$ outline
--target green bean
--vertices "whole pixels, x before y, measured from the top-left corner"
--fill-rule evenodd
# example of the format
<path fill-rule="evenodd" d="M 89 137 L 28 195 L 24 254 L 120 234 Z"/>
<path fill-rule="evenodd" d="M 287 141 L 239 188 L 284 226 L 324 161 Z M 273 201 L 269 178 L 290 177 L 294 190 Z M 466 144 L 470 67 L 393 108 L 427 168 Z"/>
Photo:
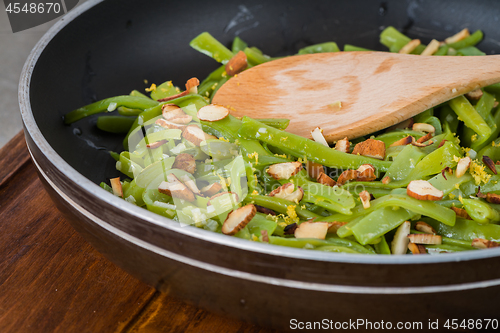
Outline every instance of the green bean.
<path fill-rule="evenodd" d="M 233 41 L 232 46 L 232 51 L 234 55 L 240 51 L 244 51 L 243 50 L 248 47 L 248 44 L 241 39 L 240 37 L 236 36 Z"/>
<path fill-rule="evenodd" d="M 262 122 L 262 123 L 267 125 L 281 130 L 285 130 L 288 126 L 290 122 L 290 120 L 289 119 L 275 118 L 259 118 L 261 119 L 256 119 L 257 121 Z"/>
<path fill-rule="evenodd" d="M 483 56 L 487 54 L 474 47 L 475 46 L 470 46 L 468 47 L 462 48 L 457 51 L 457 55 L 464 56 Z"/>
<path fill-rule="evenodd" d="M 466 210 L 469 215 L 475 222 L 483 224 L 488 223 L 494 223 L 500 221 L 500 213 L 494 209 L 487 203 L 479 199 L 462 199 L 464 209 Z"/>
<path fill-rule="evenodd" d="M 127 133 L 134 122 L 136 118 L 131 118 L 119 116 L 100 116 L 97 120 L 97 127 L 102 130 L 108 132 L 118 134 L 123 133 Z"/>
<path fill-rule="evenodd" d="M 235 55 L 211 35 L 207 32 L 203 32 L 192 40 L 189 45 L 196 50 L 202 53 L 211 57 L 218 62 L 225 64 Z"/>
<path fill-rule="evenodd" d="M 299 55 L 308 54 L 318 53 L 331 52 L 339 52 L 340 50 L 335 42 L 327 42 L 325 43 L 317 44 L 305 47 L 299 50 L 298 53 Z"/>
<path fill-rule="evenodd" d="M 455 98 L 449 101 L 448 103 L 453 110 L 457 115 L 464 123 L 468 127 L 475 131 L 480 138 L 488 137 L 492 134 L 492 130 L 481 116 L 466 98 L 462 95 Z"/>
<path fill-rule="evenodd" d="M 448 226 L 433 219 L 423 218 L 422 220 L 431 225 L 436 231 L 440 235 L 450 238 L 467 241 L 471 241 L 476 238 L 481 238 L 498 242 L 500 242 L 500 225 L 494 224 L 480 224 L 474 221 L 460 218 L 457 218 L 454 226 Z"/>
<path fill-rule="evenodd" d="M 376 253 L 379 254 L 386 255 L 390 255 L 391 253 L 390 248 L 384 236 L 382 236 L 380 242 L 374 245 Z"/>
<path fill-rule="evenodd" d="M 244 49 L 245 55 L 246 53 L 248 63 L 252 65 L 253 66 L 267 62 L 271 60 L 271 58 L 267 56 L 255 51 L 254 49 L 248 47 Z"/>
<path fill-rule="evenodd" d="M 344 47 L 344 51 L 348 51 L 346 52 L 353 51 L 374 51 L 369 49 L 368 49 L 352 45 L 348 44 L 345 44 Z"/>
<path fill-rule="evenodd" d="M 275 197 L 264 196 L 260 195 L 256 195 L 250 194 L 244 200 L 245 203 L 251 203 L 271 209 L 279 213 L 283 214 L 287 214 L 288 208 L 290 206 L 296 206 L 295 209 L 297 216 L 306 219 L 319 218 L 320 216 L 300 207 L 300 206 L 295 203 L 288 200 L 282 199 Z"/>
<path fill-rule="evenodd" d="M 398 30 L 391 26 L 384 29 L 380 35 L 380 42 L 389 48 L 391 52 L 397 52 L 404 46 L 411 41 L 411 39 L 398 31 Z M 419 54 L 425 49 L 425 45 L 420 44 L 411 54 Z"/>
<path fill-rule="evenodd" d="M 477 30 L 472 34 L 464 39 L 461 40 L 454 43 L 447 44 L 448 46 L 449 47 L 458 50 L 475 45 L 481 41 L 483 37 L 483 33 L 481 30 Z"/>

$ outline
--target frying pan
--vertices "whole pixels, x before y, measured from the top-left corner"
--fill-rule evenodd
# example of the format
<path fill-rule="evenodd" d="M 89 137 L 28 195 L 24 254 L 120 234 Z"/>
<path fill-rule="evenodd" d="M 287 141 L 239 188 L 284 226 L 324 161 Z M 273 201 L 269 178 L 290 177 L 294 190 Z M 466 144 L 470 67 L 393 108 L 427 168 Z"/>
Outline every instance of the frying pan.
<path fill-rule="evenodd" d="M 107 178 L 118 176 L 107 150 L 121 151 L 121 137 L 99 132 L 95 127 L 96 118 L 88 118 L 69 126 L 63 125 L 62 116 L 69 111 L 96 100 L 147 87 L 144 81 L 159 83 L 169 80 L 180 86 L 190 77 L 202 78 L 218 66 L 214 61 L 190 48 L 188 42 L 202 31 L 208 31 L 228 46 L 236 35 L 273 56 L 292 54 L 305 45 L 333 40 L 340 45 L 347 43 L 382 51 L 377 39 L 382 28 L 391 25 L 412 37 L 427 43 L 431 38 L 442 39 L 464 28 L 484 30 L 485 38 L 479 47 L 487 53 L 500 52 L 500 8 L 496 1 L 451 0 L 447 1 L 375 1 L 371 0 L 341 1 L 242 0 L 237 2 L 217 0 L 205 1 L 159 1 L 90 0 L 67 15 L 44 36 L 31 53 L 21 77 L 19 97 L 27 143 L 41 180 L 54 201 L 76 230 L 109 259 L 130 273 L 162 291 L 168 292 L 196 305 L 258 324 L 278 328 L 290 328 L 290 320 L 309 321 L 328 319 L 338 322 L 361 319 L 369 321 L 421 321 L 425 328 L 429 320 L 484 318 L 499 318 L 498 312 L 490 301 L 500 297 L 500 248 L 434 256 L 378 256 L 346 255 L 280 247 L 238 239 L 179 224 L 128 203 L 101 189 L 97 184 Z"/>

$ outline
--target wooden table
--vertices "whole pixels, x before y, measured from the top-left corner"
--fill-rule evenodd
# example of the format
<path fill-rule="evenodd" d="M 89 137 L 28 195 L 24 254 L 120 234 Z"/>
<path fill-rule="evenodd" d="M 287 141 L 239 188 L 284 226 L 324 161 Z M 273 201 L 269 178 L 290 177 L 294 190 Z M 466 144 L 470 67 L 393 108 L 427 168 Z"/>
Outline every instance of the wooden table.
<path fill-rule="evenodd" d="M 103 257 L 79 236 L 65 220 L 51 201 L 38 178 L 28 153 L 22 131 L 0 150 L 0 332 L 183 332 L 273 332 L 234 319 L 216 315 L 165 295 L 129 275 Z"/>

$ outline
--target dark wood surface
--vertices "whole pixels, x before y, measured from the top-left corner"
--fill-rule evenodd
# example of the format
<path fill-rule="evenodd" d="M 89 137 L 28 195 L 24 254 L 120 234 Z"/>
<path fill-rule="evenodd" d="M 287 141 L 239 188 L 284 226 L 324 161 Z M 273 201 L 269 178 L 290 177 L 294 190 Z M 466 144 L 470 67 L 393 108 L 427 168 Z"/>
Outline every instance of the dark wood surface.
<path fill-rule="evenodd" d="M 230 318 L 213 314 L 161 293 L 126 273 L 103 257 L 79 236 L 65 220 L 51 201 L 38 178 L 24 141 L 22 131 L 0 150 L 0 333 L 21 332 L 272 332 L 265 329 Z"/>

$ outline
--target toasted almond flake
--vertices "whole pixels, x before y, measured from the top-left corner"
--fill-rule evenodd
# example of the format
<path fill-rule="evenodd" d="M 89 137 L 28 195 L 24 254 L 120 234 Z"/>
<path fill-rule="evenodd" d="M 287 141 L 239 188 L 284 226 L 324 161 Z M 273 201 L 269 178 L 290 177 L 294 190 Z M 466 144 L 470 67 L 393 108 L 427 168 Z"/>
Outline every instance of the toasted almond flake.
<path fill-rule="evenodd" d="M 447 180 L 445 173 L 447 172 L 448 174 L 453 175 L 453 170 L 449 167 L 445 167 L 441 172 L 442 175 L 445 180 Z"/>
<path fill-rule="evenodd" d="M 248 65 L 247 61 L 247 57 L 245 53 L 242 51 L 240 51 L 235 55 L 226 63 L 225 68 L 227 75 L 232 76 L 233 76 L 241 72 L 246 69 Z"/>
<path fill-rule="evenodd" d="M 368 139 L 364 141 L 357 144 L 354 148 L 352 154 L 356 155 L 357 154 L 378 159 L 383 160 L 385 157 L 385 144 L 383 141 L 372 139 Z"/>
<path fill-rule="evenodd" d="M 432 125 L 425 123 L 414 123 L 412 127 L 412 130 L 420 132 L 431 133 L 435 133 L 435 129 Z"/>
<path fill-rule="evenodd" d="M 188 92 L 187 90 L 180 93 L 167 97 L 157 100 L 159 102 L 166 102 L 180 97 L 185 96 L 189 94 L 189 90 Z"/>
<path fill-rule="evenodd" d="M 169 188 L 169 183 L 166 181 L 162 181 L 158 187 L 158 191 L 161 193 L 171 196 L 173 196 L 172 195 Z"/>
<path fill-rule="evenodd" d="M 288 225 L 283 229 L 283 231 L 285 235 L 289 235 L 294 234 L 296 230 L 298 227 L 297 223 L 293 223 Z"/>
<path fill-rule="evenodd" d="M 412 142 L 412 145 L 419 147 L 425 147 L 429 146 L 435 142 L 431 141 L 433 140 L 429 141 L 426 143 L 421 143 L 414 141 L 416 142 Z"/>
<path fill-rule="evenodd" d="M 229 235 L 233 235 L 245 227 L 252 219 L 256 214 L 257 211 L 255 206 L 253 204 L 249 204 L 244 206 L 230 212 L 227 217 L 223 224 L 222 229 L 222 233 Z"/>
<path fill-rule="evenodd" d="M 408 249 L 415 255 L 420 254 L 425 254 L 427 253 L 424 246 L 420 244 L 411 243 L 411 241 L 408 245 Z"/>
<path fill-rule="evenodd" d="M 408 237 L 411 243 L 419 244 L 434 245 L 438 245 L 442 243 L 442 238 L 440 235 L 430 234 L 410 234 L 406 237 Z"/>
<path fill-rule="evenodd" d="M 271 215 L 275 216 L 276 214 L 276 212 L 266 207 L 261 206 L 257 205 L 255 205 L 257 212 L 259 212 L 267 215 Z"/>
<path fill-rule="evenodd" d="M 317 179 L 321 173 L 324 173 L 324 169 L 323 165 L 308 160 L 306 163 L 306 167 L 309 177 L 314 178 L 312 179 Z"/>
<path fill-rule="evenodd" d="M 498 247 L 499 245 L 499 243 L 492 241 L 480 238 L 476 238 L 472 240 L 471 246 L 478 249 L 482 249 Z"/>
<path fill-rule="evenodd" d="M 389 146 L 390 147 L 403 145 L 407 145 L 410 144 L 415 141 L 414 137 L 412 136 L 407 136 L 403 138 L 397 141 L 396 141 Z"/>
<path fill-rule="evenodd" d="M 168 183 L 162 182 L 158 188 L 159 192 L 164 193 L 173 197 L 191 202 L 195 201 L 195 196 L 193 192 L 173 174 L 168 174 L 167 179 Z"/>
<path fill-rule="evenodd" d="M 329 222 L 302 222 L 297 228 L 294 233 L 295 238 L 306 238 L 325 239 L 329 226 Z"/>
<path fill-rule="evenodd" d="M 216 194 L 211 197 L 207 203 L 207 206 L 209 206 L 211 205 L 211 201 L 216 198 L 223 195 L 229 194 L 232 196 L 232 200 L 235 204 L 239 202 L 239 198 L 238 194 L 233 192 L 227 191 L 225 192 L 221 192 Z"/>
<path fill-rule="evenodd" d="M 361 192 L 360 191 L 359 196 L 360 198 L 364 209 L 366 209 L 370 208 L 370 204 L 371 196 L 369 192 L 365 190 Z"/>
<path fill-rule="evenodd" d="M 470 165 L 472 161 L 470 157 L 463 157 L 465 158 L 461 158 L 457 164 L 456 171 L 455 175 L 456 175 L 457 178 L 459 178 L 463 176 L 469 168 Z"/>
<path fill-rule="evenodd" d="M 183 130 L 187 127 L 184 125 L 182 125 L 171 122 L 160 118 L 155 121 L 155 125 L 156 124 L 168 129 L 178 129 Z"/>
<path fill-rule="evenodd" d="M 162 115 L 165 120 L 169 120 L 170 121 L 171 119 L 184 116 L 186 114 L 180 107 L 175 104 L 163 104 L 162 107 Z"/>
<path fill-rule="evenodd" d="M 485 155 L 484 155 L 482 159 L 483 163 L 496 175 L 497 174 L 497 170 L 496 169 L 495 164 L 491 158 Z"/>
<path fill-rule="evenodd" d="M 204 196 L 210 197 L 222 190 L 222 187 L 220 183 L 219 182 L 215 182 L 213 183 L 208 185 L 202 188 L 200 191 Z"/>
<path fill-rule="evenodd" d="M 358 174 L 357 179 L 357 181 L 364 181 L 362 182 L 368 181 L 372 181 L 376 179 L 375 168 L 370 164 L 362 164 L 357 170 Z"/>
<path fill-rule="evenodd" d="M 381 182 L 386 185 L 390 183 L 391 182 L 391 178 L 389 176 L 385 176 L 382 180 Z"/>
<path fill-rule="evenodd" d="M 287 199 L 288 201 L 287 197 L 293 193 L 295 189 L 295 185 L 292 183 L 287 183 L 275 189 L 268 194 L 268 196 L 273 197 L 277 197 L 283 199 Z"/>
<path fill-rule="evenodd" d="M 225 118 L 229 115 L 229 110 L 223 106 L 214 104 L 210 104 L 203 107 L 198 110 L 197 116 L 200 120 L 205 121 L 212 122 L 221 120 Z"/>
<path fill-rule="evenodd" d="M 180 179 L 194 194 L 200 195 L 200 191 L 197 186 L 194 180 L 192 179 L 187 175 L 183 175 Z"/>
<path fill-rule="evenodd" d="M 426 223 L 422 221 L 418 221 L 415 226 L 415 229 L 418 231 L 423 232 L 427 234 L 435 234 L 437 233 L 435 229 L 433 227 Z"/>
<path fill-rule="evenodd" d="M 112 178 L 111 177 L 110 182 L 113 192 L 113 194 L 120 197 L 123 197 L 123 192 L 122 185 L 120 181 L 120 177 L 115 177 L 117 178 Z"/>
<path fill-rule="evenodd" d="M 437 189 L 431 184 L 427 181 L 423 180 L 415 180 L 411 181 L 407 187 L 407 194 L 410 196 L 419 200 L 435 200 L 433 201 L 441 200 L 443 196 L 443 191 Z"/>
<path fill-rule="evenodd" d="M 395 130 L 398 129 L 405 129 L 410 128 L 413 126 L 414 122 L 413 118 L 409 118 L 409 119 L 403 121 L 387 128 L 386 131 L 386 132 L 390 132 Z"/>
<path fill-rule="evenodd" d="M 152 143 L 148 144 L 146 144 L 146 147 L 150 149 L 155 149 L 161 146 L 166 143 L 167 143 L 167 140 L 159 140 L 161 141 L 156 141 Z"/>
<path fill-rule="evenodd" d="M 350 143 L 346 136 L 345 138 L 337 141 L 335 146 L 335 150 L 340 151 L 345 153 L 349 153 L 350 151 Z"/>
<path fill-rule="evenodd" d="M 311 135 L 314 141 L 324 145 L 324 146 L 329 147 L 329 146 L 327 142 L 322 133 L 322 130 L 318 127 L 316 127 L 312 132 L 311 130 Z"/>
<path fill-rule="evenodd" d="M 192 121 L 192 116 L 185 114 L 185 115 L 172 118 L 173 119 L 170 119 L 171 122 L 177 124 L 187 124 Z"/>
<path fill-rule="evenodd" d="M 193 174 L 196 170 L 196 165 L 195 158 L 190 154 L 185 153 L 181 153 L 175 157 L 175 159 L 174 163 L 172 167 L 176 169 L 181 169 L 189 173 Z"/>
<path fill-rule="evenodd" d="M 422 53 L 420 54 L 424 56 L 429 56 L 435 54 L 433 53 L 437 52 L 440 46 L 440 42 L 435 39 L 433 39 L 426 47 Z"/>
<path fill-rule="evenodd" d="M 421 44 L 421 41 L 418 39 L 413 39 L 400 49 L 399 52 L 401 54 L 409 54 L 417 47 Z"/>
<path fill-rule="evenodd" d="M 433 137 L 433 133 L 430 132 L 416 140 L 416 142 L 421 143 L 423 143 L 429 140 Z"/>
<path fill-rule="evenodd" d="M 447 44 L 451 44 L 459 41 L 464 39 L 469 36 L 470 36 L 470 33 L 468 29 L 466 28 L 456 34 L 445 39 L 444 42 Z"/>
<path fill-rule="evenodd" d="M 347 224 L 347 222 L 342 222 L 334 221 L 329 224 L 328 233 L 337 233 L 338 229 L 339 229 L 343 226 Z"/>
<path fill-rule="evenodd" d="M 199 87 L 200 81 L 195 77 L 193 77 L 186 82 L 186 91 L 189 91 L 187 92 L 195 94 L 198 92 L 197 89 L 198 85 Z"/>
<path fill-rule="evenodd" d="M 301 170 L 302 166 L 303 165 L 299 162 L 287 162 L 283 163 L 279 163 L 271 165 L 267 170 L 267 173 L 274 178 L 278 180 L 283 179 L 288 179 L 296 174 Z"/>
<path fill-rule="evenodd" d="M 405 221 L 397 229 L 392 242 L 391 245 L 391 253 L 394 255 L 401 255 L 406 254 L 408 246 L 410 240 L 407 236 L 410 232 L 411 223 L 409 221 Z"/>
<path fill-rule="evenodd" d="M 457 217 L 463 218 L 465 219 L 472 220 L 465 209 L 452 206 L 451 209 L 455 212 Z"/>
<path fill-rule="evenodd" d="M 266 230 L 261 230 L 262 240 L 264 242 L 270 243 L 269 242 L 269 238 L 268 231 Z"/>
<path fill-rule="evenodd" d="M 477 196 L 481 198 L 485 198 L 487 202 L 495 204 L 500 204 L 500 195 L 492 193 L 487 193 L 486 195 L 482 194 L 481 195 L 479 191 Z"/>
<path fill-rule="evenodd" d="M 344 185 L 347 181 L 356 180 L 358 176 L 358 171 L 349 169 L 342 172 L 342 174 L 338 177 L 337 181 L 337 185 Z"/>
<path fill-rule="evenodd" d="M 483 95 L 483 91 L 479 88 L 465 94 L 464 96 L 470 100 L 475 101 L 479 100 Z"/>
<path fill-rule="evenodd" d="M 196 125 L 188 125 L 184 130 L 182 134 L 183 137 L 187 140 L 194 144 L 194 145 L 199 147 L 201 143 L 202 142 L 208 139 L 216 139 L 216 137 L 208 134 L 204 133 L 202 129 Z"/>
<path fill-rule="evenodd" d="M 328 186 L 332 187 L 336 185 L 336 182 L 332 178 L 328 176 L 323 172 L 321 172 L 319 176 L 316 179 L 318 183 Z"/>
<path fill-rule="evenodd" d="M 444 139 L 443 139 L 438 146 L 438 148 L 440 148 L 448 141 Z"/>

